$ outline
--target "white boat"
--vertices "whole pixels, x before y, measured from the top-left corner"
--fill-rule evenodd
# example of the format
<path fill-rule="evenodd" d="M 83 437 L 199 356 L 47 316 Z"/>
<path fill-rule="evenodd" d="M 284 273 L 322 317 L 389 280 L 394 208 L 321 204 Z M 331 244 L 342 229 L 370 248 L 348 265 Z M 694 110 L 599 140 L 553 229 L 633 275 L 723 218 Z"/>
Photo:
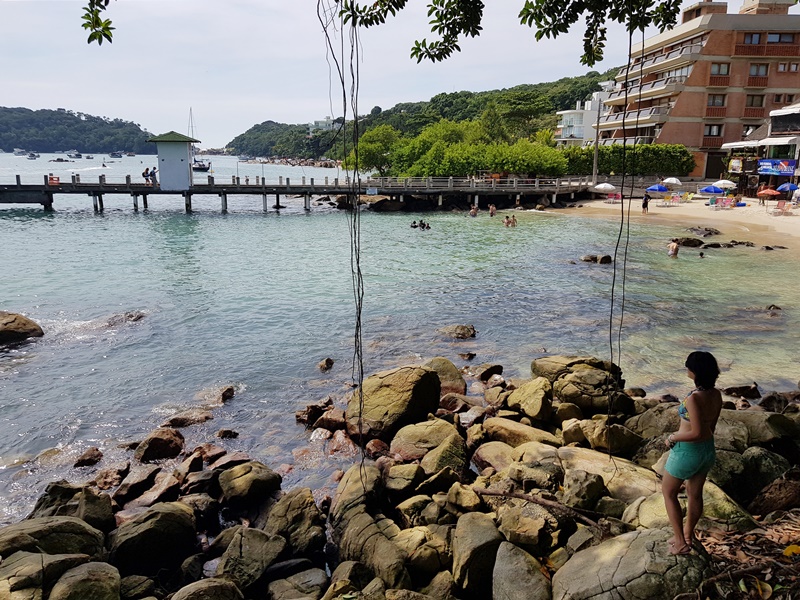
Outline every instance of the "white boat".
<path fill-rule="evenodd" d="M 110 152 L 109 155 L 110 158 L 122 158 L 123 156 L 122 152 L 121 152 L 115 151 L 117 152 Z"/>
<path fill-rule="evenodd" d="M 212 164 L 210 160 L 207 161 L 196 157 L 197 149 L 193 143 L 191 146 L 191 160 L 192 158 L 191 166 L 192 170 L 198 172 L 208 172 L 212 169 Z M 188 133 L 189 137 L 194 138 L 194 128 L 192 110 L 190 107 L 189 124 L 189 129 Z"/>
<path fill-rule="evenodd" d="M 67 152 L 67 156 L 74 159 L 78 158 L 82 158 L 82 154 L 76 150 L 71 150 Z"/>
<path fill-rule="evenodd" d="M 18 148 L 14 148 L 13 151 L 14 156 L 27 156 L 28 152 L 26 150 Z"/>
<path fill-rule="evenodd" d="M 39 158 L 40 156 L 39 154 L 34 152 L 30 152 L 29 154 L 28 152 L 27 158 L 30 160 L 34 160 Z"/>

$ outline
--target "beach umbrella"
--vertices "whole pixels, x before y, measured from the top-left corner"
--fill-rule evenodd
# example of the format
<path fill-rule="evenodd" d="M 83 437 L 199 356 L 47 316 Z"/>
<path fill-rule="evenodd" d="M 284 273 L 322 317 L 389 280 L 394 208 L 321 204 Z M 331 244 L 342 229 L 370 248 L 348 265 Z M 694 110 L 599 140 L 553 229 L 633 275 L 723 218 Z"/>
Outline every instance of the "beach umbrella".
<path fill-rule="evenodd" d="M 778 186 L 777 190 L 781 192 L 783 192 L 794 191 L 798 189 L 798 185 L 797 185 L 793 183 L 788 183 L 788 182 Z"/>
<path fill-rule="evenodd" d="M 724 179 L 716 182 L 712 185 L 723 189 L 727 189 L 734 188 L 738 187 L 737 184 L 729 180 L 724 180 Z"/>
<path fill-rule="evenodd" d="M 723 189 L 720 188 L 713 185 L 709 185 L 701 189 L 700 191 L 704 193 L 715 194 L 719 194 L 723 193 Z"/>
<path fill-rule="evenodd" d="M 645 189 L 647 190 L 645 191 L 654 192 L 665 192 L 669 191 L 667 187 L 665 185 L 659 184 L 655 184 Z"/>
<path fill-rule="evenodd" d="M 678 178 L 674 177 L 668 177 L 662 181 L 663 184 L 670 185 L 675 185 L 679 186 L 683 184 L 681 182 Z"/>
<path fill-rule="evenodd" d="M 602 183 L 595 186 L 594 187 L 595 190 L 603 193 L 616 191 L 617 188 L 613 185 L 609 183 Z"/>
<path fill-rule="evenodd" d="M 782 193 L 774 189 L 768 188 L 765 189 L 757 193 L 757 195 L 762 196 L 776 196 L 781 194 Z"/>

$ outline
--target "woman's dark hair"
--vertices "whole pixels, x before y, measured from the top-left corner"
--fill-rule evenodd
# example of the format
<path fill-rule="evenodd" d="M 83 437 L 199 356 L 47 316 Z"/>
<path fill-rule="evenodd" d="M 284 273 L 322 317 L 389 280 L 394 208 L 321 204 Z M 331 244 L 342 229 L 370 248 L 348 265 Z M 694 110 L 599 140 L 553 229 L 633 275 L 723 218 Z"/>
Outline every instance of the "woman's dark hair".
<path fill-rule="evenodd" d="M 702 351 L 695 351 L 688 356 L 684 366 L 695 374 L 695 382 L 699 388 L 710 389 L 714 387 L 720 372 L 716 359 L 711 353 Z"/>

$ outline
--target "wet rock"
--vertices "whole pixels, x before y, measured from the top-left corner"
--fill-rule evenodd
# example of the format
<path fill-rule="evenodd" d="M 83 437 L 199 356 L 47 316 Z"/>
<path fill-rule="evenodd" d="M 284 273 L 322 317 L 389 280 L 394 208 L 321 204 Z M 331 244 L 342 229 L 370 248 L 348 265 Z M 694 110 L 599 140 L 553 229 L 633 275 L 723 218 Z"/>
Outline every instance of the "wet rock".
<path fill-rule="evenodd" d="M 184 504 L 174 503 L 160 503 L 121 525 L 109 535 L 110 556 L 109 561 L 118 568 L 122 576 L 133 575 L 157 576 L 163 568 L 169 572 L 178 568 L 184 559 L 195 552 L 195 528 L 192 509 Z"/>
<path fill-rule="evenodd" d="M 210 411 L 197 408 L 193 408 L 175 415 L 163 422 L 159 427 L 176 428 L 181 428 L 205 422 L 209 420 L 213 419 L 213 415 Z"/>
<path fill-rule="evenodd" d="M 333 401 L 331 397 L 326 397 L 326 398 L 315 403 L 309 404 L 303 409 L 295 413 L 295 417 L 297 422 L 310 426 L 316 422 L 325 412 L 333 408 Z"/>
<path fill-rule="evenodd" d="M 464 353 L 459 353 L 458 356 L 464 360 L 469 361 L 473 360 L 476 356 L 477 355 L 473 352 L 468 352 Z"/>
<path fill-rule="evenodd" d="M 130 462 L 119 463 L 101 470 L 96 474 L 94 481 L 96 486 L 101 490 L 107 490 L 113 487 L 119 486 L 130 471 Z"/>
<path fill-rule="evenodd" d="M 181 463 L 172 473 L 177 480 L 182 485 L 190 473 L 199 472 L 203 470 L 203 460 L 202 456 L 199 452 L 195 451 L 185 459 Z"/>
<path fill-rule="evenodd" d="M 769 412 L 776 412 L 780 413 L 784 411 L 789 404 L 793 401 L 792 395 L 788 394 L 782 394 L 778 392 L 769 392 L 759 400 L 758 406 L 762 409 Z"/>
<path fill-rule="evenodd" d="M 103 533 L 77 517 L 53 516 L 26 520 L 0 529 L 0 556 L 6 557 L 18 551 L 35 552 L 50 554 L 85 554 L 95 559 L 102 559 L 105 555 Z"/>
<path fill-rule="evenodd" d="M 134 458 L 141 462 L 152 462 L 157 460 L 177 457 L 184 449 L 184 436 L 178 431 L 171 428 L 159 428 L 154 431 L 145 438 L 137 447 L 134 453 Z"/>
<path fill-rule="evenodd" d="M 326 372 L 332 369 L 334 362 L 333 358 L 327 357 L 318 363 L 317 368 L 322 372 Z"/>
<path fill-rule="evenodd" d="M 340 429 L 334 432 L 330 441 L 328 444 L 327 451 L 329 455 L 347 455 L 354 456 L 358 454 L 359 452 L 358 446 L 348 437 L 345 431 Z"/>
<path fill-rule="evenodd" d="M 94 465 L 101 461 L 103 457 L 103 453 L 96 447 L 91 447 L 81 454 L 81 455 L 76 461 L 73 466 L 77 468 Z"/>
<path fill-rule="evenodd" d="M 113 500 L 122 506 L 145 491 L 151 488 L 157 475 L 162 470 L 156 466 L 139 466 L 132 469 L 112 496 Z"/>
<path fill-rule="evenodd" d="M 228 452 L 220 446 L 210 443 L 204 443 L 194 449 L 192 452 L 198 452 L 202 456 L 204 461 L 208 464 L 213 463 Z"/>
<path fill-rule="evenodd" d="M 405 366 L 372 375 L 365 380 L 363 386 L 363 399 L 360 405 L 358 395 L 352 395 L 346 410 L 347 430 L 352 439 L 362 439 L 362 444 L 373 438 L 388 440 L 402 427 L 408 424 L 421 421 L 430 413 L 434 413 L 438 407 L 440 395 L 440 386 L 437 372 L 425 367 L 413 366 Z"/>
<path fill-rule="evenodd" d="M 144 312 L 136 310 L 138 311 L 130 311 L 120 314 L 112 315 L 106 322 L 107 326 L 112 327 L 126 323 L 137 322 L 147 316 Z"/>
<path fill-rule="evenodd" d="M 225 499 L 230 505 L 251 506 L 257 504 L 260 499 L 280 489 L 282 477 L 261 463 L 252 461 L 231 468 L 219 474 L 219 484 Z"/>
<path fill-rule="evenodd" d="M 18 551 L 8 556 L 4 556 L 0 568 L 0 595 L 5 598 L 14 599 L 18 597 L 22 600 L 40 598 L 43 592 L 48 592 L 62 575 L 71 569 L 91 560 L 89 556 L 84 554 L 58 554 L 52 555 L 35 552 Z"/>
<path fill-rule="evenodd" d="M 6 344 L 19 342 L 32 337 L 42 337 L 44 333 L 41 327 L 36 323 L 30 319 L 19 314 L 4 311 L 0 311 L 0 344 Z"/>
<path fill-rule="evenodd" d="M 205 493 L 214 497 L 218 497 L 221 492 L 219 484 L 219 478 L 220 472 L 215 470 L 205 471 L 189 473 L 185 478 L 181 487 L 181 495 Z"/>
<path fill-rule="evenodd" d="M 465 394 L 466 390 L 466 383 L 459 369 L 448 359 L 444 357 L 436 357 L 425 363 L 425 366 L 435 371 L 439 376 L 441 388 L 440 394 L 443 396 L 449 393 Z"/>
<path fill-rule="evenodd" d="M 481 398 L 459 394 L 450 393 L 443 396 L 440 402 L 440 407 L 452 412 L 460 412 L 468 410 L 475 406 L 483 406 L 483 402 Z"/>
<path fill-rule="evenodd" d="M 145 492 L 140 496 L 132 500 L 124 505 L 126 510 L 138 507 L 148 507 L 160 502 L 170 502 L 178 499 L 180 488 L 180 483 L 176 477 L 171 473 L 161 472 L 156 477 L 153 487 Z"/>
<path fill-rule="evenodd" d="M 411 461 L 420 459 L 431 450 L 435 448 L 451 435 L 458 433 L 456 428 L 451 424 L 439 419 L 432 419 L 425 421 L 405 426 L 399 430 L 392 440 L 390 447 L 390 453 L 404 461 Z"/>
<path fill-rule="evenodd" d="M 207 468 L 215 470 L 224 470 L 250 462 L 250 457 L 247 453 L 240 451 L 231 453 L 227 453 L 209 464 Z"/>
<path fill-rule="evenodd" d="M 723 389 L 723 393 L 727 395 L 747 399 L 756 399 L 761 398 L 761 394 L 758 388 L 758 384 L 754 382 L 750 385 L 745 385 L 729 387 Z"/>
<path fill-rule="evenodd" d="M 180 497 L 178 501 L 189 506 L 192 510 L 196 525 L 197 531 L 206 532 L 213 536 L 218 533 L 220 528 L 219 517 L 220 504 L 217 500 L 206 494 L 189 494 Z"/>
<path fill-rule="evenodd" d="M 223 428 L 219 430 L 215 433 L 215 437 L 222 439 L 235 439 L 239 437 L 239 432 L 232 429 Z"/>
<path fill-rule="evenodd" d="M 313 428 L 323 428 L 329 431 L 343 430 L 346 426 L 346 422 L 344 410 L 337 408 L 333 408 L 323 413 L 313 424 Z"/>
<path fill-rule="evenodd" d="M 451 325 L 439 329 L 438 332 L 444 336 L 459 339 L 467 339 L 476 337 L 476 328 L 472 325 Z"/>
<path fill-rule="evenodd" d="M 245 593 L 260 580 L 267 568 L 274 563 L 286 548 L 287 544 L 285 539 L 277 535 L 271 535 L 258 529 L 242 528 L 234 535 L 230 544 L 222 556 L 216 571 L 216 576 L 231 580 Z"/>
<path fill-rule="evenodd" d="M 117 600 L 120 596 L 120 575 L 117 569 L 108 564 L 99 562 L 91 562 L 73 568 L 63 574 L 52 588 L 49 596 L 49 600 L 84 600 L 90 598 L 94 600 Z"/>
<path fill-rule="evenodd" d="M 389 454 L 390 448 L 388 444 L 381 440 L 375 439 L 368 442 L 365 447 L 365 451 L 368 457 L 375 459 Z"/>
<path fill-rule="evenodd" d="M 321 551 L 325 544 L 326 538 L 324 527 L 324 519 L 316 505 L 311 490 L 307 488 L 295 488 L 283 496 L 275 505 L 270 512 L 264 530 L 269 534 L 282 536 L 288 541 L 293 555 L 301 557 L 310 557 Z"/>
<path fill-rule="evenodd" d="M 235 387 L 231 385 L 224 385 L 226 386 L 213 387 L 202 390 L 195 395 L 195 399 L 202 403 L 203 407 L 208 408 L 217 408 L 222 406 L 228 401 L 234 397 L 235 393 Z"/>

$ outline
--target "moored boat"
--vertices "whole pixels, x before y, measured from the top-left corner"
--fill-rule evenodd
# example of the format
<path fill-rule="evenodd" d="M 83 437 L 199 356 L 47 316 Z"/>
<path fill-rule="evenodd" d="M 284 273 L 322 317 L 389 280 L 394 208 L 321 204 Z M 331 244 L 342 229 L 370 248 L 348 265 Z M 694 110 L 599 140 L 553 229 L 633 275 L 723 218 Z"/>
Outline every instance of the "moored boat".
<path fill-rule="evenodd" d="M 82 158 L 82 154 L 76 150 L 71 150 L 67 152 L 67 156 L 74 159 L 78 158 Z"/>
<path fill-rule="evenodd" d="M 110 152 L 109 155 L 110 158 L 122 158 L 123 156 L 122 152 Z"/>

